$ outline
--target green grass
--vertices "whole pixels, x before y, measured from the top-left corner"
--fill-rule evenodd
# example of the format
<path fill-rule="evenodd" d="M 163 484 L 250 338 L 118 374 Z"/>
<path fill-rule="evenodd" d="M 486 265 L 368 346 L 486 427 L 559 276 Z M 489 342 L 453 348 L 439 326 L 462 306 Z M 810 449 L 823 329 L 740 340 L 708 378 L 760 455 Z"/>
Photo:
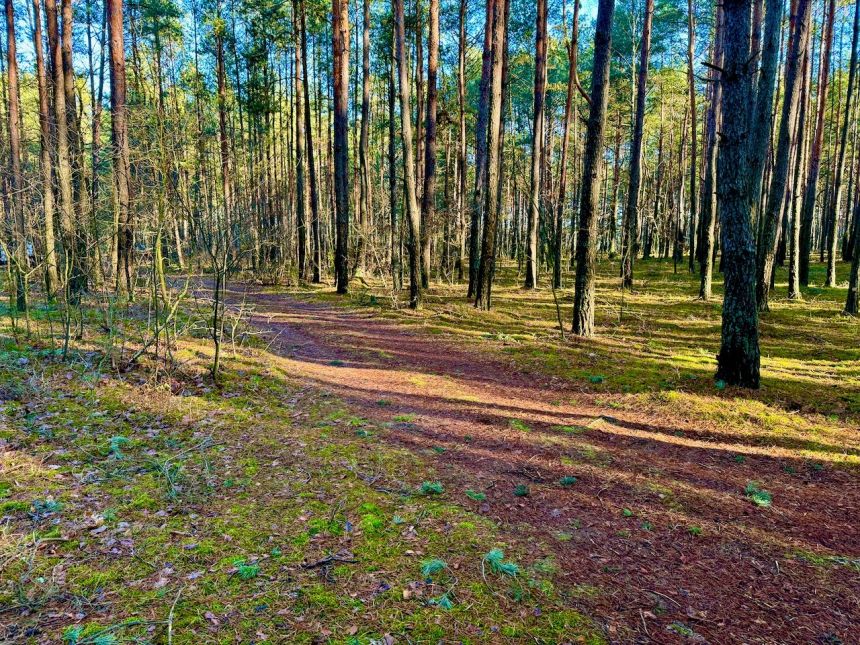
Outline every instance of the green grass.
<path fill-rule="evenodd" d="M 148 381 L 145 370 L 121 376 L 101 375 L 42 357 L 37 350 L 7 343 L 0 348 L 0 382 L 16 397 L 3 398 L 4 438 L 9 444 L 0 468 L 0 515 L 5 518 L 0 557 L 6 564 L 0 584 L 0 605 L 14 608 L 3 617 L 53 643 L 166 642 L 166 624 L 172 612 L 173 643 L 198 643 L 201 630 L 217 642 L 369 642 L 388 633 L 417 642 L 471 638 L 494 629 L 513 638 L 552 642 L 581 637 L 586 644 L 604 641 L 591 619 L 567 608 L 552 570 L 538 568 L 530 573 L 536 584 L 506 588 L 520 568 L 542 559 L 541 550 L 507 545 L 512 559 L 484 560 L 497 543 L 498 526 L 471 509 L 484 493 L 451 500 L 434 472 L 433 459 L 376 440 L 385 430 L 356 415 L 334 396 L 308 389 L 262 350 L 248 349 L 225 361 L 222 390 L 205 385 L 208 347 L 182 339 L 176 353 L 188 360 L 175 391 Z M 428 595 L 404 593 L 422 576 L 432 580 Z M 35 539 L 51 546 L 35 549 Z"/>

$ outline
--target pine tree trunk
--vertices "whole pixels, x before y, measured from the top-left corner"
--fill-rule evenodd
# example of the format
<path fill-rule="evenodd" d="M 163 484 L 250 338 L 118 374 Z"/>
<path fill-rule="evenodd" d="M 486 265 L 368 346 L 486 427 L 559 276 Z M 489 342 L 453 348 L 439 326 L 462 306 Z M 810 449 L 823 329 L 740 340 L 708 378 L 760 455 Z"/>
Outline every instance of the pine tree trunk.
<path fill-rule="evenodd" d="M 491 38 L 491 71 L 488 90 L 489 104 L 487 127 L 487 139 L 486 180 L 484 194 L 484 224 L 481 248 L 481 254 L 475 293 L 475 306 L 480 309 L 489 310 L 491 306 L 491 290 L 495 267 L 496 249 L 501 187 L 500 176 L 500 145 L 502 134 L 503 91 L 506 36 L 505 6 L 501 0 L 495 0 L 493 4 Z"/>
<path fill-rule="evenodd" d="M 54 227 L 55 210 L 50 107 L 47 78 L 42 39 L 40 0 L 33 0 L 33 40 L 36 59 L 36 71 L 39 100 L 40 154 L 40 169 L 42 181 L 44 226 L 45 268 L 45 285 L 47 298 L 53 301 L 59 287 L 56 246 Z"/>
<path fill-rule="evenodd" d="M 721 224 L 721 239 L 724 285 L 721 344 L 716 377 L 731 385 L 758 388 L 760 363 L 758 339 L 758 319 L 755 294 L 755 248 L 749 219 L 750 191 L 747 138 L 749 105 L 752 86 L 752 74 L 749 67 L 750 53 L 750 20 L 751 0 L 724 0 L 725 30 L 724 62 L 720 80 L 722 87 L 722 126 L 718 159 L 717 194 Z"/>
<path fill-rule="evenodd" d="M 401 135 L 403 152 L 404 178 L 406 197 L 406 214 L 409 227 L 408 245 L 410 265 L 410 308 L 417 309 L 421 305 L 421 258 L 419 246 L 421 237 L 420 211 L 417 199 L 415 164 L 411 115 L 411 98 L 409 74 L 409 60 L 405 44 L 405 24 L 403 0 L 393 0 L 396 26 L 396 57 L 399 73 L 399 89 L 401 120 Z"/>
<path fill-rule="evenodd" d="M 28 266 L 26 243 L 26 218 L 24 206 L 24 188 L 21 164 L 21 121 L 14 9 L 12 0 L 5 0 L 5 14 L 7 38 L 7 53 L 8 103 L 7 120 L 9 143 L 9 184 L 12 210 L 11 239 L 13 243 L 8 261 L 12 264 L 15 284 L 10 286 L 10 296 L 19 313 L 27 311 L 28 305 L 27 280 Z"/>
<path fill-rule="evenodd" d="M 835 161 L 835 177 L 833 187 L 833 193 L 825 219 L 828 223 L 829 231 L 827 242 L 827 267 L 826 286 L 832 287 L 836 285 L 836 261 L 839 219 L 842 197 L 842 183 L 848 139 L 848 128 L 850 120 L 856 74 L 858 51 L 858 31 L 860 31 L 860 1 L 855 1 L 854 15 L 849 73 L 846 98 L 844 108 L 844 117 L 839 142 L 838 154 Z"/>
<path fill-rule="evenodd" d="M 825 123 L 827 96 L 829 81 L 830 55 L 833 37 L 833 27 L 836 5 L 836 0 L 829 0 L 827 17 L 824 26 L 822 37 L 821 63 L 819 72 L 816 126 L 810 154 L 801 214 L 800 277 L 801 282 L 805 287 L 809 282 L 809 268 L 812 239 L 812 229 L 815 201 L 820 170 L 823 139 Z"/>
<path fill-rule="evenodd" d="M 547 72 L 547 0 L 537 0 L 537 9 L 535 45 L 535 62 L 531 164 L 529 215 L 527 224 L 526 247 L 526 269 L 524 287 L 528 289 L 535 288 L 538 282 L 538 232 L 541 208 L 541 161 L 544 155 L 545 125 L 544 105 L 545 101 Z"/>
<path fill-rule="evenodd" d="M 596 254 L 599 181 L 603 158 L 603 144 L 608 97 L 611 54 L 612 21 L 615 7 L 615 0 L 599 0 L 595 34 L 590 109 L 584 153 L 580 203 L 580 219 L 577 237 L 575 287 L 572 333 L 586 338 L 594 335 L 595 283 L 594 267 Z"/>
<path fill-rule="evenodd" d="M 625 217 L 624 244 L 622 250 L 622 287 L 632 289 L 634 264 L 638 252 L 639 204 L 645 109 L 652 23 L 654 10 L 654 0 L 646 0 L 645 12 L 636 89 L 634 129 L 631 147 L 630 176 Z"/>
<path fill-rule="evenodd" d="M 335 274 L 337 292 L 343 294 L 347 292 L 349 276 L 348 254 L 349 211 L 348 160 L 348 103 L 349 81 L 349 15 L 348 0 L 333 0 L 332 8 L 333 20 L 332 28 L 334 111 L 334 184 L 336 220 Z"/>
<path fill-rule="evenodd" d="M 128 136 L 123 9 L 121 0 L 107 0 L 109 36 L 111 98 L 111 127 L 115 186 L 117 205 L 117 258 L 116 291 L 133 297 L 134 282 L 133 251 L 133 227 L 130 210 L 130 156 Z"/>
<path fill-rule="evenodd" d="M 426 118 L 425 125 L 425 146 L 424 185 L 421 209 L 421 280 L 422 288 L 429 288 L 431 250 L 431 232 L 434 225 L 436 192 L 436 184 L 437 112 L 437 73 L 439 58 L 439 0 L 430 0 L 429 9 L 429 25 Z"/>

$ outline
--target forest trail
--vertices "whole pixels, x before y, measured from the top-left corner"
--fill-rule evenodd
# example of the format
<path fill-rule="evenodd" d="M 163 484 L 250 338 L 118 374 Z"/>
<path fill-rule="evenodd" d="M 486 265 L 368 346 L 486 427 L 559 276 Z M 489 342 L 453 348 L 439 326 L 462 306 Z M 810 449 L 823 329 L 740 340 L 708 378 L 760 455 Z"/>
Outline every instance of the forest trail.
<path fill-rule="evenodd" d="M 375 438 L 433 456 L 436 473 L 385 473 L 393 491 L 405 480 L 436 478 L 444 483 L 446 494 L 498 522 L 499 541 L 551 556 L 559 566 L 558 577 L 573 606 L 604 624 L 610 640 L 676 642 L 692 637 L 702 642 L 829 642 L 834 633 L 860 641 L 860 541 L 851 517 L 860 506 L 857 472 L 825 461 L 844 451 L 834 446 L 821 446 L 822 464 L 808 462 L 774 437 L 772 446 L 746 444 L 727 427 L 695 428 L 682 419 L 652 418 L 646 414 L 613 409 L 598 395 L 578 390 L 575 383 L 523 371 L 503 356 L 481 352 L 475 341 L 458 341 L 407 328 L 368 311 L 334 307 L 244 285 L 232 285 L 228 300 L 252 305 L 251 323 L 271 342 L 269 351 L 284 358 L 286 370 L 309 385 L 342 398 L 355 414 L 381 426 Z M 757 507 L 745 488 L 753 481 L 773 494 L 773 507 Z M 465 491 L 486 491 L 486 500 L 472 501 Z"/>

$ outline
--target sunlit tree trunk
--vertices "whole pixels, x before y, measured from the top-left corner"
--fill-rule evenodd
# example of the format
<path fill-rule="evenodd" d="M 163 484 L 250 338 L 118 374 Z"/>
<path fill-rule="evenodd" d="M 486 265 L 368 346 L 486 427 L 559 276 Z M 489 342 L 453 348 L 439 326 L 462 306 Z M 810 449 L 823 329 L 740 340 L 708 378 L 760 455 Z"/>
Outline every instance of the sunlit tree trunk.
<path fill-rule="evenodd" d="M 654 9 L 654 0 L 646 0 L 645 12 L 636 89 L 636 101 L 633 137 L 631 147 L 630 176 L 625 214 L 624 244 L 622 246 L 622 287 L 633 288 L 633 268 L 638 249 L 639 205 L 643 140 L 648 68 L 650 52 L 651 31 Z"/>
<path fill-rule="evenodd" d="M 425 150 L 424 181 L 421 210 L 421 278 L 422 288 L 429 287 L 431 252 L 431 234 L 435 219 L 437 130 L 437 74 L 439 58 L 439 0 L 430 0 L 429 11 L 429 23 L 427 89 L 425 132 Z"/>
<path fill-rule="evenodd" d="M 572 332 L 578 336 L 589 337 L 594 335 L 595 285 L 594 267 L 596 254 L 599 187 L 599 180 L 603 162 L 603 145 L 608 97 L 611 53 L 612 22 L 615 6 L 614 0 L 599 0 L 594 45 L 594 55 L 590 98 L 591 102 L 584 153 L 580 203 L 580 219 L 577 237 L 575 287 Z"/>
<path fill-rule="evenodd" d="M 335 261 L 336 286 L 338 293 L 347 293 L 349 276 L 348 261 L 349 205 L 348 171 L 348 112 L 349 72 L 349 29 L 348 0 L 333 0 L 332 10 L 333 14 L 332 37 L 334 69 L 334 181 L 336 216 L 336 238 Z"/>
<path fill-rule="evenodd" d="M 133 296 L 134 282 L 133 253 L 133 226 L 130 210 L 130 154 L 128 136 L 127 106 L 123 11 L 122 0 L 107 0 L 109 36 L 111 99 L 111 122 L 114 174 L 117 210 L 117 261 L 116 290 Z"/>
<path fill-rule="evenodd" d="M 500 170 L 500 145 L 502 133 L 503 92 L 504 72 L 504 52 L 506 40 L 505 7 L 501 0 L 493 1 L 491 40 L 491 71 L 488 88 L 489 107 L 487 125 L 487 141 L 486 177 L 484 195 L 484 223 L 481 247 L 481 254 L 475 292 L 475 307 L 489 311 L 491 304 L 491 290 L 496 258 L 496 240 L 499 212 Z"/>
<path fill-rule="evenodd" d="M 760 358 L 758 340 L 758 320 L 755 292 L 755 248 L 749 216 L 750 180 L 748 173 L 748 118 L 752 84 L 752 74 L 749 67 L 750 53 L 750 20 L 751 0 L 724 0 L 725 32 L 724 61 L 720 81 L 722 88 L 722 124 L 718 159 L 717 194 L 721 224 L 721 245 L 723 257 L 724 291 L 721 342 L 716 377 L 731 385 L 755 388 L 759 386 Z"/>
<path fill-rule="evenodd" d="M 403 0 L 393 0 L 395 17 L 396 49 L 396 57 L 399 73 L 399 90 L 401 121 L 401 136 L 403 153 L 406 217 L 409 227 L 408 247 L 410 266 L 410 307 L 416 309 L 421 306 L 421 259 L 419 246 L 421 231 L 420 212 L 417 199 L 415 164 L 411 115 L 411 95 L 409 73 L 409 58 L 406 50 L 405 25 Z"/>
<path fill-rule="evenodd" d="M 7 52 L 8 103 L 7 118 L 9 149 L 9 181 L 12 222 L 10 226 L 12 233 L 10 237 L 13 243 L 9 259 L 13 268 L 15 284 L 10 286 L 10 295 L 15 295 L 12 299 L 20 313 L 28 309 L 27 279 L 28 267 L 26 243 L 26 218 L 24 206 L 24 187 L 21 164 L 21 121 L 14 8 L 12 0 L 5 0 L 5 13 L 7 40 Z"/>
<path fill-rule="evenodd" d="M 538 282 L 538 234 L 541 206 L 541 170 L 545 138 L 544 133 L 545 116 L 544 111 L 547 71 L 547 0 L 537 0 L 537 11 L 535 39 L 535 61 L 531 163 L 529 213 L 526 240 L 526 269 L 524 287 L 528 289 L 536 287 Z"/>
<path fill-rule="evenodd" d="M 42 39 L 41 0 L 33 0 L 33 41 L 36 60 L 36 71 L 39 100 L 40 154 L 40 168 L 42 183 L 44 239 L 45 255 L 45 287 L 48 298 L 53 300 L 59 287 L 56 246 L 54 227 L 55 208 L 50 111 L 50 104 L 48 94 L 48 86 Z"/>

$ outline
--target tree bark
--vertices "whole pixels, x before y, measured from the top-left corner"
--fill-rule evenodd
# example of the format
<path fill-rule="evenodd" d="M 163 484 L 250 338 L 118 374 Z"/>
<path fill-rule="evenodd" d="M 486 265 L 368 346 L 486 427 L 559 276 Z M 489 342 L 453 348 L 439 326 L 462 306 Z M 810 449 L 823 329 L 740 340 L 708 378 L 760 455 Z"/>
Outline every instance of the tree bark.
<path fill-rule="evenodd" d="M 439 58 L 439 0 L 429 0 L 429 25 L 426 116 L 425 127 L 425 145 L 424 184 L 421 209 L 421 280 L 422 288 L 429 288 L 431 231 L 435 217 L 436 183 L 437 113 L 437 74 Z"/>
<path fill-rule="evenodd" d="M 724 61 L 721 74 L 723 119 L 718 159 L 717 194 L 721 224 L 721 242 L 723 258 L 724 290 L 721 342 L 716 377 L 731 385 L 755 388 L 759 386 L 760 357 L 758 339 L 758 321 L 755 293 L 755 249 L 749 218 L 750 180 L 748 174 L 748 148 L 746 140 L 748 127 L 748 110 L 752 86 L 752 73 L 750 65 L 750 20 L 751 0 L 724 0 L 725 32 Z"/>
<path fill-rule="evenodd" d="M 538 232 L 541 208 L 541 163 L 544 153 L 545 132 L 544 134 L 545 120 L 544 107 L 546 91 L 547 69 L 547 0 L 537 0 L 537 8 L 535 46 L 535 63 L 531 162 L 529 216 L 527 225 L 526 248 L 526 269 L 524 287 L 528 289 L 535 288 L 538 282 Z"/>
<path fill-rule="evenodd" d="M 654 9 L 654 0 L 646 0 L 637 83 L 635 117 L 631 149 L 630 176 L 625 217 L 624 243 L 622 250 L 622 287 L 632 289 L 634 264 L 638 251 L 639 202 L 646 92 L 651 36 L 651 31 Z"/>
<path fill-rule="evenodd" d="M 802 65 L 806 52 L 809 30 L 810 0 L 798 0 L 792 38 L 792 49 L 788 53 L 785 72 L 785 87 L 777 146 L 766 209 L 764 213 L 757 253 L 757 273 L 756 288 L 757 306 L 760 311 L 767 311 L 771 277 L 777 242 L 777 230 L 784 211 L 793 135 L 797 125 L 797 116 L 802 78 Z M 755 134 L 754 146 L 769 146 L 769 138 L 762 139 Z M 767 152 L 753 148 L 752 156 L 759 155 L 763 158 Z M 753 190 L 751 197 L 753 210 L 758 199 Z M 767 22 L 771 19 L 771 7 L 769 2 Z M 755 161 L 751 161 L 750 168 L 755 171 Z M 761 180 L 753 174 L 752 181 Z M 763 127 L 756 123 L 753 130 Z M 762 80 L 766 72 L 762 69 Z"/>
<path fill-rule="evenodd" d="M 368 240 L 370 232 L 369 222 L 371 215 L 371 171 L 368 157 L 370 113 L 370 0 L 364 0 L 363 5 L 362 60 L 362 94 L 359 151 L 359 181 L 360 185 L 359 206 L 359 231 L 356 262 L 358 271 L 363 273 L 365 269 Z"/>
<path fill-rule="evenodd" d="M 688 0 L 688 32 L 687 55 L 687 75 L 691 122 L 690 157 L 690 186 L 689 201 L 690 205 L 689 228 L 689 256 L 688 267 L 690 272 L 694 272 L 696 252 L 696 233 L 698 220 L 697 209 L 698 190 L 697 185 L 697 113 L 694 64 L 695 36 L 695 16 L 693 0 Z"/>
<path fill-rule="evenodd" d="M 349 215 L 348 156 L 348 104 L 349 82 L 349 13 L 348 0 L 333 0 L 332 8 L 333 18 L 332 31 L 334 91 L 334 180 L 336 223 L 335 271 L 337 292 L 341 294 L 347 293 L 349 277 L 348 253 Z"/>
<path fill-rule="evenodd" d="M 476 119 L 475 180 L 471 211 L 469 249 L 469 283 L 467 297 L 472 298 L 476 291 L 481 245 L 480 238 L 484 204 L 484 192 L 486 180 L 487 146 L 487 130 L 489 114 L 489 99 L 490 79 L 492 72 L 492 57 L 493 45 L 492 36 L 493 14 L 495 5 L 503 0 L 486 0 L 485 21 L 481 79 L 479 89 L 479 99 Z"/>
<path fill-rule="evenodd" d="M 481 248 L 481 255 L 475 293 L 475 306 L 480 309 L 489 310 L 491 306 L 491 288 L 495 268 L 496 242 L 500 201 L 500 145 L 502 133 L 503 91 L 506 36 L 505 3 L 500 0 L 494 0 L 493 5 L 491 39 L 491 72 L 488 91 L 489 105 L 487 128 L 487 141 L 486 178 L 484 196 L 484 225 Z"/>
<path fill-rule="evenodd" d="M 406 213 L 409 226 L 409 236 L 408 245 L 410 264 L 410 308 L 419 309 L 421 302 L 421 259 L 419 246 L 421 233 L 420 211 L 418 206 L 411 115 L 411 100 L 408 55 L 405 44 L 405 24 L 403 0 L 393 0 L 396 26 L 396 57 L 399 73 L 399 90 L 401 121 L 401 134 L 403 153 L 404 179 L 406 198 Z"/>
<path fill-rule="evenodd" d="M 306 72 L 302 78 L 304 101 L 304 112 L 308 176 L 310 187 L 310 195 L 312 239 L 312 282 L 316 284 L 321 283 L 322 248 L 319 187 L 314 146 L 312 119 L 310 107 L 309 77 L 306 18 L 305 0 L 299 0 L 301 15 L 301 40 L 302 58 L 306 65 Z"/>
<path fill-rule="evenodd" d="M 25 312 L 28 307 L 27 281 L 28 265 L 26 243 L 26 218 L 24 206 L 24 189 L 21 162 L 21 120 L 14 10 L 13 0 L 5 0 L 5 14 L 7 38 L 7 61 L 8 101 L 7 120 L 9 143 L 9 184 L 12 210 L 11 239 L 13 243 L 8 261 L 12 264 L 14 274 L 15 284 L 10 286 L 10 294 L 19 312 Z"/>
<path fill-rule="evenodd" d="M 842 183 L 848 139 L 848 128 L 851 117 L 851 112 L 857 68 L 858 46 L 858 32 L 860 28 L 860 1 L 855 1 L 854 16 L 852 31 L 852 39 L 846 99 L 843 107 L 844 115 L 839 144 L 838 154 L 835 161 L 835 176 L 832 195 L 825 220 L 828 224 L 827 253 L 827 265 L 826 286 L 831 287 L 836 286 L 836 260 L 839 220 L 839 213 L 841 209 L 842 193 Z"/>
<path fill-rule="evenodd" d="M 596 253 L 599 180 L 603 159 L 603 144 L 608 97 L 611 54 L 612 21 L 615 7 L 615 0 L 599 0 L 595 34 L 590 109 L 584 153 L 580 203 L 580 219 L 577 237 L 575 287 L 572 332 L 578 336 L 589 337 L 594 335 L 595 285 L 594 265 Z"/>
<path fill-rule="evenodd" d="M 124 26 L 122 0 L 107 0 L 107 10 L 109 33 L 110 74 L 111 90 L 111 127 L 115 186 L 117 205 L 117 269 L 115 288 L 118 292 L 133 296 L 134 283 L 133 252 L 133 227 L 130 210 L 130 154 L 128 136 L 126 79 L 124 41 Z"/>
<path fill-rule="evenodd" d="M 43 200 L 45 263 L 45 280 L 46 294 L 49 300 L 54 300 L 59 286 L 55 233 L 55 204 L 53 171 L 50 104 L 48 93 L 48 85 L 42 41 L 41 12 L 41 0 L 33 0 L 33 40 L 36 59 L 36 71 L 39 100 L 40 154 L 40 169 L 42 181 Z"/>
<path fill-rule="evenodd" d="M 830 58 L 833 36 L 833 25 L 835 16 L 836 0 L 829 0 L 827 17 L 824 25 L 818 86 L 816 127 L 810 153 L 805 189 L 803 197 L 801 216 L 800 275 L 800 282 L 805 286 L 809 284 L 809 269 L 814 209 L 820 170 L 823 139 L 825 124 L 826 103 L 829 81 Z"/>

